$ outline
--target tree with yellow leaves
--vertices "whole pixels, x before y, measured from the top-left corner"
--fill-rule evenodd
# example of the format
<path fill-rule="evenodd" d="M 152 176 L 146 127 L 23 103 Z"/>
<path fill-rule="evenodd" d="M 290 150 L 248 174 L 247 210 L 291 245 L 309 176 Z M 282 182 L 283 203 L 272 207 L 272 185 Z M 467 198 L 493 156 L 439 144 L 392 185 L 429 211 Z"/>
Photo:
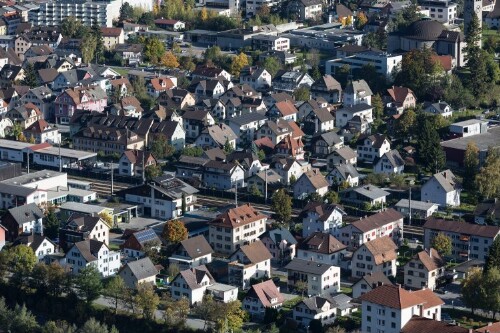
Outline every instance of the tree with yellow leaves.
<path fill-rule="evenodd" d="M 164 227 L 162 232 L 162 236 L 168 243 L 172 244 L 176 244 L 188 238 L 188 232 L 183 222 L 179 220 L 173 220 L 167 222 Z"/>
<path fill-rule="evenodd" d="M 241 71 L 244 67 L 249 65 L 249 60 L 247 55 L 242 52 L 240 54 L 233 58 L 231 65 L 231 73 L 236 76 L 239 76 Z"/>
<path fill-rule="evenodd" d="M 179 63 L 177 57 L 170 51 L 166 51 L 161 60 L 161 64 L 166 67 L 169 68 L 177 68 L 179 67 Z"/>
<path fill-rule="evenodd" d="M 347 16 L 345 20 L 345 26 L 352 26 L 353 20 L 352 16 Z"/>
<path fill-rule="evenodd" d="M 200 19 L 202 22 L 206 22 L 208 19 L 208 9 L 207 11 L 206 7 L 203 7 L 200 12 Z"/>
<path fill-rule="evenodd" d="M 355 25 L 357 30 L 362 30 L 367 23 L 368 21 L 368 19 L 365 13 L 361 11 L 359 11 L 357 15 Z"/>

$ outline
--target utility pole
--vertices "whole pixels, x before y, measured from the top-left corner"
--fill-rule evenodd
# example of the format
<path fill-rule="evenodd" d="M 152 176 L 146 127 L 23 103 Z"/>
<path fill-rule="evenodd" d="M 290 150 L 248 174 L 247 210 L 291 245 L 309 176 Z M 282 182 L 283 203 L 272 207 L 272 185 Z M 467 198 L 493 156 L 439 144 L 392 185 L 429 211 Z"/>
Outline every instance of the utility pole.
<path fill-rule="evenodd" d="M 411 206 L 411 185 L 409 188 L 409 225 L 411 226 L 412 217 Z"/>
<path fill-rule="evenodd" d="M 61 141 L 59 138 L 59 172 L 62 172 L 62 165 L 61 150 Z"/>
<path fill-rule="evenodd" d="M 144 185 L 146 181 L 145 174 L 145 156 L 146 152 L 145 150 L 145 146 L 143 146 L 142 157 L 142 177 L 143 183 Z"/>
<path fill-rule="evenodd" d="M 30 155 L 28 150 L 27 155 L 27 172 L 29 175 L 30 171 L 29 167 L 30 161 Z"/>
<path fill-rule="evenodd" d="M 239 206 L 238 205 L 237 198 L 238 200 L 237 196 L 237 192 L 238 182 L 236 182 L 235 185 L 235 207 Z"/>
<path fill-rule="evenodd" d="M 113 196 L 114 190 L 114 171 L 113 162 L 111 162 L 111 196 Z"/>
<path fill-rule="evenodd" d="M 269 171 L 265 170 L 265 203 L 267 204 L 268 191 L 267 186 L 268 185 L 267 182 L 267 172 Z"/>

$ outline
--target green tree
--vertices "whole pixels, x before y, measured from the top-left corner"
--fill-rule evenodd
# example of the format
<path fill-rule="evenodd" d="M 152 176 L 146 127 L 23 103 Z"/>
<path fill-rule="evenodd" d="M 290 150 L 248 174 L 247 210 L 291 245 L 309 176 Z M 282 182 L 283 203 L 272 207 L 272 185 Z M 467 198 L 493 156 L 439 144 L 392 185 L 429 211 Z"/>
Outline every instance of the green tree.
<path fill-rule="evenodd" d="M 118 333 L 118 331 L 113 326 L 110 330 L 106 324 L 101 323 L 95 319 L 93 318 L 89 318 L 91 319 L 87 320 L 79 331 L 81 333 Z"/>
<path fill-rule="evenodd" d="M 300 86 L 295 90 L 293 95 L 294 95 L 295 100 L 300 101 L 308 101 L 310 98 L 310 89 L 304 86 Z"/>
<path fill-rule="evenodd" d="M 171 220 L 166 223 L 162 232 L 162 236 L 168 243 L 172 244 L 176 244 L 188 238 L 188 231 L 185 226 L 183 222 L 179 220 Z"/>
<path fill-rule="evenodd" d="M 75 38 L 81 35 L 81 30 L 84 30 L 81 21 L 77 20 L 74 16 L 69 16 L 64 18 L 61 22 L 61 33 L 64 37 L 71 38 Z"/>
<path fill-rule="evenodd" d="M 26 307 L 25 305 L 20 306 L 16 305 L 12 314 L 10 327 L 10 331 L 17 333 L 31 333 L 38 332 L 39 328 L 36 318 Z"/>
<path fill-rule="evenodd" d="M 68 273 L 65 268 L 58 263 L 54 262 L 48 265 L 47 274 L 47 290 L 49 294 L 55 297 L 60 296 L 64 292 L 68 292 L 70 285 L 70 277 Z"/>
<path fill-rule="evenodd" d="M 375 94 L 372 99 L 372 103 L 371 105 L 373 106 L 374 114 L 375 118 L 381 119 L 383 117 L 384 111 L 384 105 L 381 97 L 380 94 Z"/>
<path fill-rule="evenodd" d="M 105 295 L 112 298 L 114 303 L 114 309 L 115 315 L 117 314 L 119 302 L 121 297 L 123 294 L 126 287 L 124 280 L 119 276 L 113 276 L 108 282 L 105 289 Z"/>
<path fill-rule="evenodd" d="M 86 34 L 83 38 L 81 44 L 80 43 L 80 48 L 82 55 L 82 61 L 85 63 L 90 63 L 94 57 L 96 53 L 97 44 L 97 40 L 93 34 Z"/>
<path fill-rule="evenodd" d="M 409 6 L 405 7 L 400 11 L 399 11 L 393 16 L 392 20 L 389 25 L 389 29 L 391 32 L 395 31 L 404 32 L 406 28 L 410 26 L 413 22 L 417 21 L 423 17 L 423 16 L 419 11 L 417 3 L 413 3 Z"/>
<path fill-rule="evenodd" d="M 252 184 L 249 188 L 249 193 L 254 196 L 262 196 L 262 194 L 260 190 L 259 189 L 256 184 Z"/>
<path fill-rule="evenodd" d="M 241 71 L 244 67 L 249 65 L 249 59 L 247 55 L 240 51 L 239 55 L 235 56 L 232 61 L 231 64 L 231 73 L 235 76 L 239 76 Z"/>
<path fill-rule="evenodd" d="M 101 279 L 101 275 L 97 268 L 91 265 L 82 269 L 79 273 L 75 280 L 75 284 L 78 290 L 78 294 L 85 299 L 88 305 L 89 304 L 100 296 L 103 287 Z"/>
<path fill-rule="evenodd" d="M 362 30 L 367 23 L 368 21 L 368 19 L 365 13 L 361 11 L 359 11 L 356 18 L 355 25 L 356 29 L 361 30 Z"/>
<path fill-rule="evenodd" d="M 495 318 L 497 313 L 500 312 L 500 270 L 496 267 L 492 267 L 485 273 L 483 273 L 484 278 L 483 283 L 486 293 L 484 302 L 482 304 L 482 309 L 486 311 L 493 311 L 493 318 Z"/>
<path fill-rule="evenodd" d="M 482 272 L 480 268 L 472 268 L 469 272 L 466 278 L 462 280 L 461 287 L 462 298 L 464 303 L 467 307 L 471 308 L 471 311 L 473 314 L 475 309 L 481 308 L 486 297 L 486 293 L 484 289 L 483 278 Z"/>
<path fill-rule="evenodd" d="M 500 237 L 496 237 L 489 249 L 487 260 L 486 259 L 485 271 L 487 271 L 491 268 L 495 268 L 500 269 Z"/>
<path fill-rule="evenodd" d="M 18 245 L 8 250 L 8 264 L 10 269 L 13 274 L 14 280 L 20 283 L 23 283 L 25 279 L 29 276 L 38 261 L 36 256 L 32 248 L 28 246 L 24 245 Z"/>
<path fill-rule="evenodd" d="M 471 141 L 467 145 L 464 158 L 464 170 L 463 185 L 464 189 L 471 192 L 475 190 L 475 177 L 479 170 L 479 150 L 475 142 Z"/>
<path fill-rule="evenodd" d="M 201 147 L 197 146 L 192 146 L 194 147 L 185 147 L 182 152 L 182 155 L 195 157 L 199 157 L 203 155 L 203 150 Z"/>
<path fill-rule="evenodd" d="M 95 39 L 96 43 L 95 53 L 94 56 L 96 63 L 101 63 L 104 58 L 104 45 L 102 33 L 101 28 L 98 24 L 97 21 L 94 21 L 91 30 L 91 32 Z"/>
<path fill-rule="evenodd" d="M 76 325 L 72 325 L 65 321 L 49 321 L 47 322 L 46 322 L 42 329 L 42 333 L 76 333 L 77 329 Z"/>
<path fill-rule="evenodd" d="M 291 217 L 292 211 L 292 200 L 290 196 L 286 193 L 285 189 L 279 189 L 273 194 L 272 199 L 272 208 L 276 215 L 276 220 L 280 223 L 284 223 L 284 224 L 288 223 Z"/>
<path fill-rule="evenodd" d="M 308 285 L 306 281 L 300 280 L 295 283 L 294 288 L 303 298 L 304 296 L 304 295 L 308 290 Z"/>
<path fill-rule="evenodd" d="M 157 164 L 153 164 L 153 165 L 146 166 L 145 173 L 145 177 L 147 181 L 151 181 L 153 179 L 162 175 L 163 173 L 161 166 Z"/>
<path fill-rule="evenodd" d="M 137 294 L 135 298 L 135 303 L 142 313 L 143 317 L 148 320 L 153 320 L 155 317 L 155 313 L 157 309 L 160 302 L 160 298 L 155 292 L 152 285 L 148 283 L 141 283 L 138 287 Z"/>
<path fill-rule="evenodd" d="M 482 31 L 479 20 L 477 16 L 478 15 L 471 15 L 471 20 L 467 29 L 467 31 L 465 31 L 465 41 L 467 45 L 467 49 L 466 50 L 467 52 L 471 49 L 479 46 L 479 44 L 481 40 Z"/>
<path fill-rule="evenodd" d="M 476 176 L 476 183 L 477 189 L 480 195 L 485 198 L 492 198 L 500 196 L 500 155 L 499 151 L 490 148 L 488 151 L 487 157 L 484 165 Z"/>
<path fill-rule="evenodd" d="M 44 223 L 44 232 L 46 236 L 52 239 L 54 239 L 58 237 L 59 230 L 60 226 L 60 223 L 55 212 L 55 208 L 53 205 L 49 205 L 46 212 Z"/>
<path fill-rule="evenodd" d="M 423 123 L 419 132 L 418 141 L 418 149 L 419 159 L 426 169 L 432 171 L 433 169 L 436 173 L 440 169 L 444 167 L 445 163 L 445 157 L 444 152 L 440 144 L 440 139 L 439 135 L 437 131 L 433 126 L 430 119 L 424 115 Z"/>
<path fill-rule="evenodd" d="M 335 204 L 339 203 L 339 196 L 337 192 L 331 191 L 329 191 L 324 195 L 323 199 L 329 203 L 330 204 Z"/>
<path fill-rule="evenodd" d="M 154 64 L 159 64 L 162 57 L 165 53 L 165 45 L 157 38 L 148 38 L 146 41 L 144 48 L 144 54 L 146 61 L 148 61 Z"/>
<path fill-rule="evenodd" d="M 32 63 L 28 62 L 25 67 L 24 70 L 24 77 L 22 81 L 21 79 L 21 85 L 29 86 L 30 88 L 34 88 L 38 86 L 39 86 L 38 81 L 37 74 L 34 67 Z"/>
<path fill-rule="evenodd" d="M 223 149 L 226 154 L 229 154 L 233 152 L 234 151 L 234 147 L 233 146 L 229 141 L 227 138 L 226 141 L 224 145 Z"/>
<path fill-rule="evenodd" d="M 272 78 L 274 78 L 278 72 L 282 67 L 282 65 L 280 61 L 277 57 L 269 56 L 271 57 L 266 57 L 262 64 L 265 69 L 269 72 Z"/>
<path fill-rule="evenodd" d="M 451 238 L 447 236 L 443 233 L 439 233 L 432 239 L 431 244 L 432 248 L 436 249 L 436 250 L 439 254 L 443 256 L 447 256 L 451 254 L 452 250 L 452 242 Z"/>
<path fill-rule="evenodd" d="M 311 320 L 309 325 L 309 329 L 308 331 L 312 333 L 322 333 L 324 332 L 323 327 L 321 320 L 317 319 L 312 319 L 314 320 Z"/>
<path fill-rule="evenodd" d="M 134 11 L 131 5 L 127 2 L 124 2 L 120 8 L 119 20 L 121 21 L 128 20 L 133 20 L 134 18 Z"/>
<path fill-rule="evenodd" d="M 222 53 L 222 52 L 219 46 L 213 46 L 208 48 L 207 48 L 204 53 L 204 58 L 205 62 L 208 61 L 215 62 L 221 57 Z"/>
<path fill-rule="evenodd" d="M 181 198 L 181 207 L 182 215 L 184 215 L 185 214 L 187 210 L 186 203 L 186 197 L 184 192 L 183 191 Z"/>
<path fill-rule="evenodd" d="M 213 296 L 209 294 L 204 294 L 202 302 L 198 303 L 194 309 L 194 314 L 202 320 L 204 321 L 204 325 L 203 330 L 204 332 L 206 330 L 210 322 L 214 321 L 218 314 L 216 307 L 217 302 L 213 298 Z"/>
<path fill-rule="evenodd" d="M 138 21 L 139 24 L 141 24 L 149 26 L 154 26 L 154 20 L 155 18 L 153 13 L 151 12 L 144 12 L 141 16 Z"/>

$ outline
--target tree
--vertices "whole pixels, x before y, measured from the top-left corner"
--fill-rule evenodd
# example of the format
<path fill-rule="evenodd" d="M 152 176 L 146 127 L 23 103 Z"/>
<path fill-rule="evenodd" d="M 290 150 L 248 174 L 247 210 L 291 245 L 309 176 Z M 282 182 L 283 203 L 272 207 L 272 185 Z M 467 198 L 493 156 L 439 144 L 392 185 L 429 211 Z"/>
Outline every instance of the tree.
<path fill-rule="evenodd" d="M 310 89 L 304 86 L 300 86 L 295 90 L 293 95 L 294 95 L 295 100 L 300 101 L 308 101 L 310 98 Z"/>
<path fill-rule="evenodd" d="M 476 176 L 476 183 L 477 189 L 480 195 L 485 198 L 491 198 L 500 196 L 500 153 L 496 150 L 490 148 L 488 151 L 487 157 L 484 165 Z"/>
<path fill-rule="evenodd" d="M 55 297 L 60 296 L 63 292 L 67 292 L 70 286 L 70 278 L 66 269 L 57 262 L 54 262 L 48 265 L 47 274 L 47 290 L 49 294 Z"/>
<path fill-rule="evenodd" d="M 256 14 L 261 17 L 268 17 L 271 13 L 269 6 L 267 4 L 263 4 L 257 12 Z"/>
<path fill-rule="evenodd" d="M 297 292 L 301 294 L 302 298 L 304 295 L 308 290 L 308 285 L 306 281 L 300 280 L 295 283 L 294 288 Z"/>
<path fill-rule="evenodd" d="M 339 326 L 332 326 L 328 328 L 327 328 L 325 332 L 326 333 L 346 333 L 346 331 L 343 327 Z"/>
<path fill-rule="evenodd" d="M 398 11 L 396 15 L 394 15 L 392 20 L 389 25 L 389 29 L 391 32 L 398 31 L 404 31 L 408 27 L 414 22 L 422 18 L 423 16 L 419 11 L 418 5 L 416 3 L 412 3 L 412 4 L 404 8 L 400 11 Z"/>
<path fill-rule="evenodd" d="M 82 55 L 82 61 L 85 63 L 90 63 L 94 57 L 96 53 L 97 44 L 97 40 L 93 34 L 86 34 L 83 38 L 81 44 L 80 43 L 80 48 Z"/>
<path fill-rule="evenodd" d="M 226 303 L 216 302 L 216 313 L 218 314 L 215 320 L 215 331 L 222 333 L 230 331 L 240 331 L 243 325 L 244 320 L 246 316 L 246 312 L 242 309 L 240 300 L 236 300 Z"/>
<path fill-rule="evenodd" d="M 89 318 L 91 319 L 87 320 L 79 331 L 81 333 L 118 333 L 116 329 L 114 326 L 110 329 L 107 328 L 109 327 L 105 324 L 101 323 L 95 319 L 93 318 Z"/>
<path fill-rule="evenodd" d="M 204 320 L 204 324 L 203 331 L 207 330 L 208 323 L 214 321 L 218 314 L 216 307 L 217 302 L 213 298 L 212 294 L 205 294 L 203 297 L 202 302 L 199 302 L 194 309 L 194 314 L 202 320 Z"/>
<path fill-rule="evenodd" d="M 153 320 L 155 317 L 155 313 L 157 309 L 160 302 L 160 298 L 155 292 L 152 285 L 148 283 L 142 283 L 138 285 L 137 294 L 135 298 L 135 303 L 142 313 L 143 317 L 148 320 Z"/>
<path fill-rule="evenodd" d="M 162 175 L 163 173 L 163 171 L 160 165 L 156 164 L 152 165 L 146 166 L 145 173 L 145 177 L 147 181 L 151 181 L 153 179 Z"/>
<path fill-rule="evenodd" d="M 20 283 L 23 283 L 23 280 L 28 277 L 34 268 L 38 260 L 32 248 L 28 246 L 24 245 L 18 245 L 8 250 L 8 263 L 9 267 L 13 274 L 13 278 Z"/>
<path fill-rule="evenodd" d="M 134 11 L 132 6 L 127 2 L 125 2 L 120 8 L 119 20 L 121 21 L 128 20 L 133 20 L 134 18 Z"/>
<path fill-rule="evenodd" d="M 71 38 L 75 38 L 80 34 L 83 27 L 82 23 L 74 17 L 73 16 L 69 16 L 64 18 L 61 22 L 61 33 L 64 37 Z"/>
<path fill-rule="evenodd" d="M 314 319 L 310 321 L 309 328 L 308 332 L 315 333 L 322 333 L 324 332 L 323 327 L 321 320 L 317 319 Z"/>
<path fill-rule="evenodd" d="M 176 56 L 172 52 L 168 51 L 167 50 L 161 59 L 161 65 L 162 65 L 168 68 L 178 68 L 180 64 Z"/>
<path fill-rule="evenodd" d="M 208 19 L 208 10 L 205 8 L 207 7 L 203 7 L 201 11 L 199 13 L 200 20 L 203 22 L 206 22 Z"/>
<path fill-rule="evenodd" d="M 467 307 L 471 308 L 471 312 L 474 313 L 474 310 L 481 307 L 485 298 L 485 291 L 483 287 L 483 276 L 482 272 L 480 268 L 472 268 L 469 272 L 466 278 L 462 281 L 461 285 L 461 289 L 462 297 L 464 303 Z"/>
<path fill-rule="evenodd" d="M 151 147 L 151 151 L 154 157 L 161 160 L 167 157 L 169 157 L 174 153 L 175 149 L 175 148 L 168 143 L 168 141 L 167 137 L 163 134 L 158 134 L 160 135 L 155 136 L 155 140 L 152 143 Z"/>
<path fill-rule="evenodd" d="M 244 67 L 249 65 L 249 59 L 247 55 L 242 52 L 240 54 L 233 58 L 232 62 L 231 63 L 231 73 L 236 76 L 239 76 L 241 71 Z"/>
<path fill-rule="evenodd" d="M 42 329 L 42 333 L 76 333 L 77 329 L 76 325 L 72 325 L 65 321 L 49 321 L 47 322 L 46 322 Z"/>
<path fill-rule="evenodd" d="M 467 45 L 467 49 L 466 50 L 467 52 L 472 48 L 478 47 L 480 44 L 482 35 L 482 31 L 479 20 L 477 16 L 478 15 L 470 15 L 472 16 L 466 31 L 465 32 L 465 41 Z"/>
<path fill-rule="evenodd" d="M 154 26 L 154 20 L 155 18 L 153 13 L 151 12 L 144 12 L 141 16 L 138 21 L 139 24 L 141 24 L 149 26 Z"/>
<path fill-rule="evenodd" d="M 102 290 L 102 286 L 101 275 L 97 268 L 92 265 L 86 267 L 81 270 L 75 280 L 75 284 L 78 289 L 79 295 L 85 299 L 88 305 L 99 297 Z"/>
<path fill-rule="evenodd" d="M 119 276 L 113 276 L 108 282 L 105 291 L 106 296 L 110 297 L 113 299 L 114 303 L 114 309 L 115 315 L 117 314 L 119 301 L 126 287 L 124 280 Z"/>
<path fill-rule="evenodd" d="M 268 56 L 270 57 L 266 57 L 262 64 L 265 69 L 270 73 L 271 77 L 275 77 L 278 71 L 282 68 L 282 64 L 278 58 L 273 56 Z"/>
<path fill-rule="evenodd" d="M 328 191 L 324 196 L 324 200 L 328 202 L 330 204 L 337 204 L 339 201 L 339 196 L 337 192 L 332 191 Z"/>
<path fill-rule="evenodd" d="M 30 88 L 34 88 L 38 86 L 39 85 L 38 83 L 37 74 L 32 63 L 28 62 L 25 67 L 24 70 L 24 77 L 22 81 L 21 79 L 21 85 L 29 86 Z"/>
<path fill-rule="evenodd" d="M 290 196 L 286 193 L 285 189 L 279 189 L 273 194 L 272 198 L 272 208 L 276 215 L 276 220 L 280 223 L 284 223 L 284 224 L 288 223 L 291 217 L 292 209 L 292 200 Z"/>
<path fill-rule="evenodd" d="M 439 233 L 432 239 L 431 244 L 432 248 L 436 249 L 436 250 L 439 254 L 443 256 L 447 256 L 451 254 L 452 248 L 452 242 L 451 238 L 447 236 L 443 233 Z"/>
<path fill-rule="evenodd" d="M 472 192 L 475 188 L 475 177 L 478 172 L 479 168 L 479 150 L 475 142 L 471 141 L 467 145 L 464 158 L 464 170 L 463 185 L 464 189 Z"/>
<path fill-rule="evenodd" d="M 419 160 L 424 166 L 427 170 L 432 171 L 438 172 L 438 170 L 444 167 L 445 163 L 445 157 L 444 152 L 440 144 L 440 139 L 439 135 L 437 131 L 433 126 L 430 119 L 424 115 L 423 124 L 419 130 L 418 143 L 418 148 Z"/>
<path fill-rule="evenodd" d="M 144 54 L 146 61 L 148 61 L 154 64 L 158 64 L 162 58 L 162 57 L 165 53 L 165 45 L 157 38 L 148 38 L 144 46 Z"/>
<path fill-rule="evenodd" d="M 207 48 L 204 53 L 204 59 L 206 63 L 208 61 L 215 62 L 221 57 L 222 53 L 222 52 L 219 46 L 214 46 Z"/>
<path fill-rule="evenodd" d="M 172 244 L 176 244 L 183 240 L 188 239 L 188 232 L 183 222 L 179 220 L 171 220 L 166 223 L 162 232 L 162 236 L 168 243 Z"/>
<path fill-rule="evenodd" d="M 411 109 L 409 109 L 404 111 L 402 115 L 398 119 L 396 123 L 396 130 L 398 134 L 401 138 L 407 138 L 411 136 L 411 132 L 414 128 L 416 123 L 416 118 L 417 120 L 416 113 Z"/>
<path fill-rule="evenodd" d="M 309 65 L 312 67 L 318 67 L 320 63 L 320 54 L 318 50 L 316 49 L 311 49 L 307 52 L 306 57 L 308 66 Z"/>
<path fill-rule="evenodd" d="M 21 306 L 17 305 L 14 309 L 10 318 L 11 322 L 9 331 L 21 333 L 33 333 L 38 331 L 39 327 L 35 316 L 27 309 L 25 305 Z"/>
<path fill-rule="evenodd" d="M 110 213 L 106 212 L 102 212 L 98 215 L 109 228 L 112 228 L 114 223 L 113 224 L 113 217 Z"/>
<path fill-rule="evenodd" d="M 184 191 L 181 196 L 181 210 L 183 216 L 187 210 L 186 203 L 186 197 Z"/>
<path fill-rule="evenodd" d="M 492 268 L 495 268 L 500 269 L 500 237 L 497 237 L 493 242 L 489 249 L 487 260 L 486 259 L 485 271 L 487 271 Z"/>
<path fill-rule="evenodd" d="M 203 155 L 203 150 L 201 147 L 197 146 L 192 146 L 194 147 L 185 147 L 182 152 L 182 155 L 195 157 L 199 157 Z"/>
<path fill-rule="evenodd" d="M 497 313 L 500 312 L 500 270 L 496 267 L 491 267 L 487 272 L 483 273 L 484 278 L 483 283 L 484 287 L 483 287 L 486 292 L 485 299 L 482 305 L 482 309 L 493 312 L 493 318 L 495 318 Z"/>
<path fill-rule="evenodd" d="M 357 15 L 355 25 L 356 29 L 361 30 L 362 30 L 367 23 L 368 21 L 368 19 L 365 13 L 361 11 L 359 11 Z"/>
<path fill-rule="evenodd" d="M 233 152 L 234 151 L 234 147 L 233 146 L 229 141 L 229 139 L 226 139 L 226 141 L 224 145 L 223 149 L 226 154 L 229 154 Z"/>
<path fill-rule="evenodd" d="M 94 37 L 96 42 L 95 55 L 94 54 L 95 58 L 96 63 L 97 63 L 101 62 L 104 56 L 104 45 L 101 28 L 98 24 L 97 21 L 94 21 L 91 28 L 91 32 Z"/>
<path fill-rule="evenodd" d="M 373 96 L 371 105 L 373 106 L 374 114 L 375 118 L 381 119 L 383 117 L 384 109 L 384 105 L 381 97 L 380 94 L 377 94 Z"/>
<path fill-rule="evenodd" d="M 44 232 L 46 236 L 52 239 L 54 239 L 58 237 L 58 236 L 60 225 L 59 219 L 57 217 L 55 212 L 55 208 L 53 205 L 49 205 L 46 212 L 44 224 Z"/>
<path fill-rule="evenodd" d="M 249 188 L 249 193 L 254 196 L 262 196 L 262 194 L 260 190 L 259 189 L 256 184 L 252 184 Z"/>

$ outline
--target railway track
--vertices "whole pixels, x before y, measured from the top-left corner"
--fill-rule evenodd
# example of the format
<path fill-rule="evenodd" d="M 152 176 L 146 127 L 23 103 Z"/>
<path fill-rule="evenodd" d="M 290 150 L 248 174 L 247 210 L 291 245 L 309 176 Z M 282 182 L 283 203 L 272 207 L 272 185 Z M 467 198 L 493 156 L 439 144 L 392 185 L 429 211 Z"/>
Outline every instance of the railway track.
<path fill-rule="evenodd" d="M 234 200 L 227 199 L 223 198 L 212 197 L 201 195 L 197 195 L 197 202 L 200 204 L 205 204 L 214 206 L 219 207 L 223 207 L 234 203 Z M 256 204 L 252 203 L 251 204 L 253 207 L 265 213 L 271 214 L 275 213 L 272 210 L 271 205 Z M 296 209 L 292 209 L 292 216 L 297 216 L 300 214 L 300 210 Z M 242 200 L 238 202 L 242 203 L 246 201 Z"/>
<path fill-rule="evenodd" d="M 97 193 L 101 197 L 111 195 L 111 181 L 98 180 L 82 177 L 72 176 L 68 179 L 73 179 L 85 181 L 91 183 L 91 189 Z M 114 192 L 125 189 L 136 185 L 126 183 L 114 182 L 113 187 Z"/>

